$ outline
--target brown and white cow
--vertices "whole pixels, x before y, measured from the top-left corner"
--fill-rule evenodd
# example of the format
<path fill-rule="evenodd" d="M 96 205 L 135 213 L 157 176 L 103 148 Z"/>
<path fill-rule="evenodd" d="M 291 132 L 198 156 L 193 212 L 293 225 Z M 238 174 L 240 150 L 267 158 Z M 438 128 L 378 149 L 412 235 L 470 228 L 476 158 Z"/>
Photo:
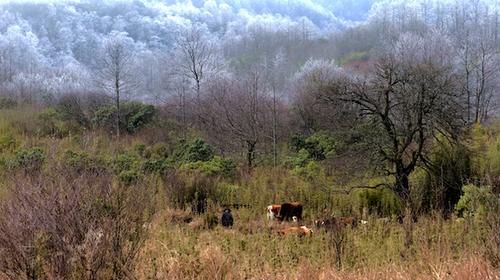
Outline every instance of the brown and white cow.
<path fill-rule="evenodd" d="M 271 205 L 270 204 L 267 208 L 267 217 L 269 220 L 273 220 L 278 217 L 279 213 L 280 213 L 281 205 L 275 204 Z"/>

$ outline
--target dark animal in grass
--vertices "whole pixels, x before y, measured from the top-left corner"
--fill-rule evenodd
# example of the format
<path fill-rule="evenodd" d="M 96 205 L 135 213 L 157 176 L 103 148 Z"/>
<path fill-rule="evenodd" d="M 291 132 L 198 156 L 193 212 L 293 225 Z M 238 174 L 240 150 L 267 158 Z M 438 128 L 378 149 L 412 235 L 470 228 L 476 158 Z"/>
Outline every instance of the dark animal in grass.
<path fill-rule="evenodd" d="M 233 225 L 233 217 L 230 209 L 226 208 L 223 213 L 221 219 L 221 224 L 225 227 L 232 227 Z"/>
<path fill-rule="evenodd" d="M 294 216 L 298 219 L 296 220 L 300 220 L 302 219 L 303 205 L 299 203 L 295 202 L 291 203 L 283 203 L 281 206 L 278 217 L 277 218 L 282 221 L 288 221 L 292 220 Z"/>

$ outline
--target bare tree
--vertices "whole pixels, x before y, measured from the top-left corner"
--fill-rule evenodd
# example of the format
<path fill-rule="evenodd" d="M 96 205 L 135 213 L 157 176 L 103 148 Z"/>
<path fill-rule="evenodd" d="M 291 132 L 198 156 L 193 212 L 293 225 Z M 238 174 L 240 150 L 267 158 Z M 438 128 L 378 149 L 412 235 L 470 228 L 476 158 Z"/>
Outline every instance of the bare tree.
<path fill-rule="evenodd" d="M 201 26 L 197 25 L 193 25 L 189 29 L 184 31 L 178 38 L 176 43 L 179 53 L 180 65 L 179 65 L 182 70 L 182 74 L 194 82 L 195 86 L 196 97 L 199 102 L 200 96 L 201 84 L 207 72 L 213 70 L 215 66 L 214 58 L 216 53 L 214 45 L 205 34 Z"/>
<path fill-rule="evenodd" d="M 371 142 L 376 154 L 385 165 L 385 172 L 396 180 L 392 188 L 406 206 L 408 219 L 411 214 L 411 192 L 409 177 L 419 163 L 425 164 L 430 162 L 427 158 L 429 143 L 439 133 L 450 137 L 455 136 L 463 124 L 461 97 L 457 95 L 457 79 L 451 68 L 450 58 L 443 50 L 443 46 L 449 45 L 445 39 L 439 39 L 440 34 L 435 33 L 423 38 L 411 35 L 404 35 L 383 54 L 373 74 L 365 78 L 361 77 L 339 76 L 336 82 L 325 88 L 320 98 L 329 102 L 343 101 L 355 104 L 364 118 L 380 136 L 367 140 Z M 406 236 L 406 245 L 411 244 L 411 227 Z"/>
<path fill-rule="evenodd" d="M 219 142 L 234 147 L 235 143 L 240 143 L 245 146 L 247 166 L 250 170 L 254 165 L 256 157 L 257 146 L 262 140 L 264 123 L 268 123 L 268 117 L 265 113 L 265 107 L 270 105 L 265 103 L 270 101 L 261 93 L 261 76 L 256 70 L 243 79 L 238 81 L 229 76 L 221 76 L 213 81 L 208 85 L 207 94 L 203 104 L 203 124 L 206 128 L 209 136 Z"/>
<path fill-rule="evenodd" d="M 470 122 L 480 123 L 486 119 L 491 111 L 495 109 L 495 95 L 500 88 L 498 82 L 500 78 L 500 57 L 497 51 L 497 47 L 495 36 L 496 33 L 494 23 L 492 27 L 488 26 L 490 23 L 486 20 L 489 16 L 486 8 L 478 1 L 473 1 L 470 7 L 463 2 L 461 8 L 464 14 L 469 13 L 472 17 L 469 22 L 466 18 L 462 18 L 460 25 L 462 29 L 458 31 L 456 35 L 458 66 L 458 70 L 461 74 L 462 78 L 462 90 L 467 97 L 467 121 Z"/>
<path fill-rule="evenodd" d="M 277 148 L 279 133 L 278 129 L 279 125 L 279 109 L 281 104 L 282 92 L 284 85 L 285 81 L 285 77 L 284 68 L 286 60 L 283 50 L 279 50 L 273 59 L 269 62 L 266 60 L 263 66 L 266 74 L 265 81 L 266 86 L 272 100 L 271 107 L 267 109 L 269 109 L 271 113 L 272 122 L 271 127 L 271 133 L 270 137 L 272 141 L 273 161 L 273 166 L 276 167 L 277 166 L 278 154 Z"/>
<path fill-rule="evenodd" d="M 120 107 L 122 100 L 124 94 L 131 90 L 134 84 L 131 70 L 131 66 L 133 61 L 133 55 L 131 51 L 128 47 L 127 40 L 132 40 L 121 34 L 116 34 L 107 41 L 105 45 L 101 63 L 102 67 L 99 72 L 99 83 L 109 94 L 113 96 L 116 109 L 115 123 L 116 135 L 119 139 L 120 135 L 120 122 L 121 114 Z"/>
<path fill-rule="evenodd" d="M 463 62 L 465 78 L 464 86 L 468 99 L 468 120 L 476 123 L 480 123 L 488 117 L 494 95 L 500 88 L 498 85 L 498 80 L 500 76 L 500 57 L 497 53 L 495 47 L 490 39 L 480 35 L 467 38 L 470 50 L 463 49 Z M 470 111 L 472 111 L 472 117 Z"/>

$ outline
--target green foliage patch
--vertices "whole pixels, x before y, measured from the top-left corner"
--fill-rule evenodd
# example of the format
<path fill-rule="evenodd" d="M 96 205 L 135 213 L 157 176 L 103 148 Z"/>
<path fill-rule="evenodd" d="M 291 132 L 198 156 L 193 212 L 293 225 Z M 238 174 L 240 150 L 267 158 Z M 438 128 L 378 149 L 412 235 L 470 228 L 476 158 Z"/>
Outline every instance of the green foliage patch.
<path fill-rule="evenodd" d="M 22 148 L 17 150 L 15 154 L 15 166 L 22 168 L 27 172 L 38 171 L 40 170 L 44 162 L 45 158 L 45 154 L 42 148 L 38 147 L 34 147 L 30 148 Z"/>
<path fill-rule="evenodd" d="M 132 134 L 151 123 L 156 113 L 156 110 L 154 106 L 145 104 L 138 102 L 125 102 L 121 104 L 120 111 L 120 129 L 129 133 Z M 116 124 L 116 115 L 117 113 L 116 106 L 112 105 L 105 105 L 100 107 L 94 112 L 94 116 L 91 121 L 94 126 L 98 128 L 102 128 L 110 131 L 114 129 Z"/>

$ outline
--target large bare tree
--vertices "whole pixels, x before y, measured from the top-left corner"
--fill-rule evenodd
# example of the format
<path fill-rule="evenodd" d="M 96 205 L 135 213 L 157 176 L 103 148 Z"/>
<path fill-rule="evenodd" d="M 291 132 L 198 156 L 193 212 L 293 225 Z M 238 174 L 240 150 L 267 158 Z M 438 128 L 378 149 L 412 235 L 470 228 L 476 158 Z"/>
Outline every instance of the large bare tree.
<path fill-rule="evenodd" d="M 237 80 L 229 75 L 219 77 L 210 82 L 207 88 L 207 95 L 204 99 L 203 108 L 203 124 L 209 136 L 217 141 L 222 145 L 233 146 L 242 144 L 245 148 L 247 166 L 250 170 L 254 165 L 256 157 L 257 147 L 262 141 L 264 130 L 264 125 L 270 122 L 269 110 L 265 109 L 272 106 L 272 101 L 262 94 L 261 83 L 261 77 L 258 71 L 253 71 L 244 78 Z"/>
<path fill-rule="evenodd" d="M 319 95 L 322 100 L 335 103 L 339 100 L 357 105 L 360 114 L 364 119 L 377 133 L 364 140 L 370 142 L 386 173 L 394 178 L 395 182 L 392 188 L 407 208 L 407 214 L 411 214 L 411 189 L 409 177 L 420 162 L 424 166 L 429 162 L 427 157 L 431 141 L 439 134 L 453 138 L 463 125 L 462 99 L 457 81 L 457 77 L 452 69 L 451 58 L 444 50 L 449 43 L 436 32 L 422 37 L 411 35 L 403 35 L 383 52 L 371 75 L 354 77 L 347 74 L 339 75 L 338 80 L 325 87 Z M 411 244 L 411 230 L 406 239 L 407 245 Z"/>

